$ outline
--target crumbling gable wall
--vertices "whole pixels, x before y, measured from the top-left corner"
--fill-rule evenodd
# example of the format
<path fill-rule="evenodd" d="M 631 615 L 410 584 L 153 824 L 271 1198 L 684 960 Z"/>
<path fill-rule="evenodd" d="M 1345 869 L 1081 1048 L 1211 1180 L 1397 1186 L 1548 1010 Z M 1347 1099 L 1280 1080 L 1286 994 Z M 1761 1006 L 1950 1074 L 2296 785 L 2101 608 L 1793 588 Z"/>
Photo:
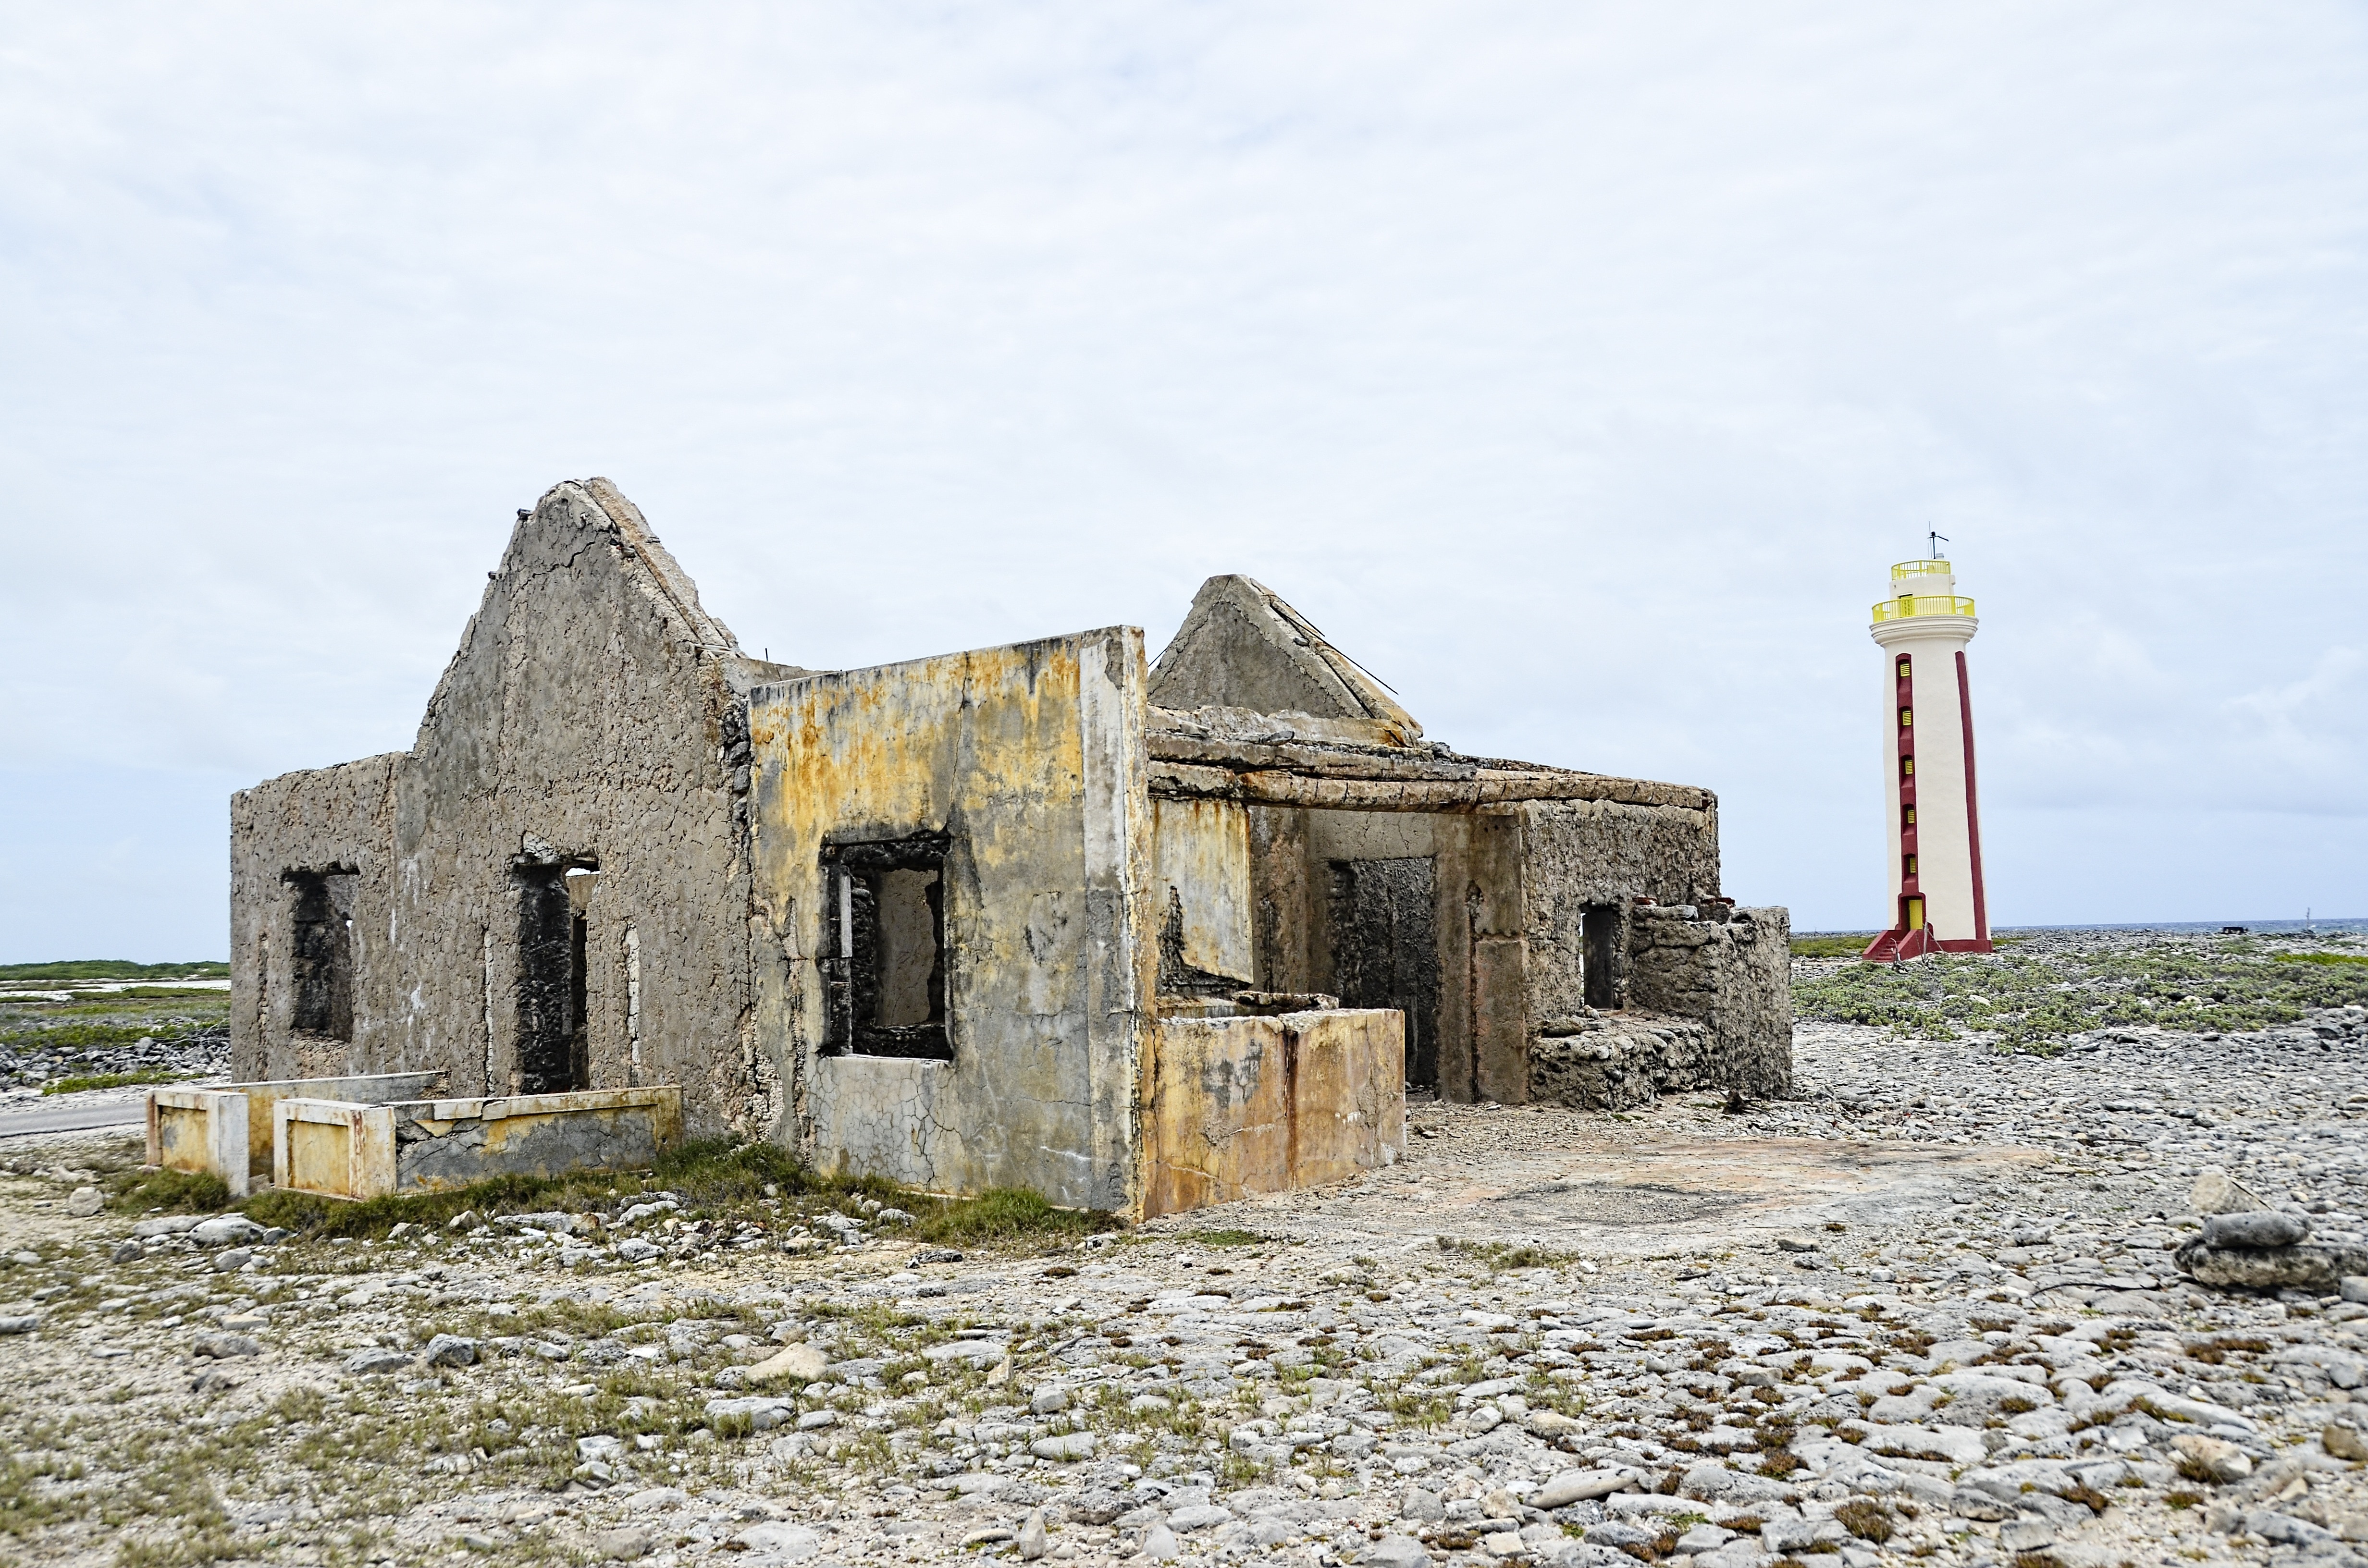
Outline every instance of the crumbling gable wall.
<path fill-rule="evenodd" d="M 1223 575 L 1205 581 L 1175 637 L 1160 655 L 1151 677 L 1150 701 L 1159 707 L 1188 710 L 1206 706 L 1233 707 L 1266 713 L 1298 713 L 1318 718 L 1371 721 L 1392 727 L 1408 741 L 1420 736 L 1420 726 L 1379 683 L 1327 642 L 1319 631 L 1270 590 L 1246 575 Z"/>
<path fill-rule="evenodd" d="M 272 1076 L 292 1050 L 268 965 L 258 958 L 287 923 L 269 895 L 284 871 L 351 852 L 359 929 L 368 926 L 354 1039 L 341 1072 L 446 1069 L 454 1092 L 511 1093 L 521 1067 L 522 995 L 536 990 L 520 962 L 523 915 L 537 886 L 597 866 L 598 881 L 575 889 L 584 920 L 584 1054 L 591 1088 L 679 1082 L 690 1130 L 769 1131 L 778 1112 L 778 1075 L 757 1053 L 750 1009 L 745 692 L 757 677 L 797 673 L 745 658 L 628 499 L 599 479 L 558 484 L 518 525 L 407 754 L 271 781 L 233 798 L 233 928 L 242 935 L 233 993 L 257 998 L 233 1033 L 235 1071 Z"/>

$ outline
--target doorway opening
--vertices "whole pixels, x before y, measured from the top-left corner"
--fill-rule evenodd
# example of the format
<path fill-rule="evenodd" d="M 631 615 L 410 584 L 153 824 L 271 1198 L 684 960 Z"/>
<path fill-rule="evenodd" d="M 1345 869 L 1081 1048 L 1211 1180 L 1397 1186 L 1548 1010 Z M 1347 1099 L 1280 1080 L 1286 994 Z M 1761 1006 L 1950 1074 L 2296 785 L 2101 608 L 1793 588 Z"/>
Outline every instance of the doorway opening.
<path fill-rule="evenodd" d="M 354 942 L 352 912 L 359 876 L 348 867 L 317 870 L 290 870 L 282 875 L 291 892 L 292 924 L 290 956 L 293 985 L 291 1028 L 295 1034 L 350 1043 L 354 1026 Z"/>
<path fill-rule="evenodd" d="M 522 865 L 514 870 L 518 898 L 518 1092 L 532 1095 L 572 1092 L 589 1088 L 588 920 L 590 897 L 598 881 L 597 864 Z"/>
<path fill-rule="evenodd" d="M 1586 1005 L 1598 1010 L 1615 1011 L 1623 1007 L 1623 986 L 1619 958 L 1621 949 L 1622 911 L 1613 904 L 1588 904 L 1581 909 L 1581 926 L 1583 994 Z"/>
<path fill-rule="evenodd" d="M 1408 1088 L 1437 1089 L 1439 1078 L 1437 1024 L 1440 975 L 1436 934 L 1436 869 L 1433 858 L 1330 861 L 1327 897 L 1335 988 L 1346 1007 L 1398 1009 L 1405 1017 L 1405 1077 Z"/>

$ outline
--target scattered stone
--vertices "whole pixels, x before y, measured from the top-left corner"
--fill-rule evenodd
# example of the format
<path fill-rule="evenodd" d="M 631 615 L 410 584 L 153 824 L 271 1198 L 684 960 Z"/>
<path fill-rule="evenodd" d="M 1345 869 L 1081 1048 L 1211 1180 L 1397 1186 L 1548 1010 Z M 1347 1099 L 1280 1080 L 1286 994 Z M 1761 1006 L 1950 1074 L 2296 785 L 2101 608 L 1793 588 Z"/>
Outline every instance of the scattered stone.
<path fill-rule="evenodd" d="M 1095 1450 L 1095 1435 L 1088 1430 L 1039 1438 L 1030 1443 L 1029 1451 L 1035 1458 L 1058 1461 L 1072 1461 L 1091 1459 Z"/>
<path fill-rule="evenodd" d="M 2253 1472 L 2252 1460 L 2235 1443 L 2199 1435 L 2188 1434 L 2176 1437 L 2171 1444 L 2175 1450 L 2213 1481 L 2225 1483 L 2244 1480 Z"/>
<path fill-rule="evenodd" d="M 2310 1236 L 2310 1223 L 2300 1215 L 2271 1211 L 2251 1211 L 2236 1213 L 2215 1213 L 2205 1220 L 2202 1237 L 2206 1247 L 2288 1247 L 2299 1243 Z"/>
<path fill-rule="evenodd" d="M 651 1551 L 654 1542 L 651 1533 L 641 1527 L 620 1527 L 602 1531 L 594 1538 L 593 1550 L 598 1557 L 612 1561 L 629 1561 L 641 1558 Z"/>
<path fill-rule="evenodd" d="M 211 1261 L 212 1271 L 221 1273 L 234 1272 L 245 1267 L 256 1256 L 253 1249 L 243 1247 L 233 1247 L 218 1254 Z"/>
<path fill-rule="evenodd" d="M 109 1253 L 110 1262 L 120 1264 L 135 1261 L 144 1256 L 145 1250 L 142 1244 L 135 1240 L 127 1239 L 117 1244 Z"/>
<path fill-rule="evenodd" d="M 197 1335 L 191 1342 L 192 1351 L 197 1355 L 218 1359 L 256 1357 L 261 1355 L 263 1347 L 255 1338 L 243 1335 L 222 1332 L 209 1332 Z"/>
<path fill-rule="evenodd" d="M 1601 1498 L 1634 1485 L 1634 1478 L 1627 1472 L 1605 1469 L 1566 1471 L 1554 1476 L 1529 1499 L 1529 1506 L 1550 1512 L 1577 1502 Z"/>
<path fill-rule="evenodd" d="M 356 1351 L 347 1357 L 342 1365 L 346 1373 L 357 1375 L 375 1375 L 407 1369 L 413 1365 L 413 1357 L 389 1348 L 373 1346 Z"/>
<path fill-rule="evenodd" d="M 1021 1560 L 1032 1562 L 1043 1558 L 1049 1548 L 1048 1532 L 1043 1510 L 1040 1507 L 1030 1510 L 1023 1522 L 1016 1539 L 1017 1551 Z"/>
<path fill-rule="evenodd" d="M 1176 1536 L 1165 1522 L 1154 1522 L 1146 1532 L 1141 1551 L 1143 1557 L 1155 1562 L 1171 1561 L 1180 1555 L 1181 1549 Z M 1421 1564 L 1407 1564 L 1405 1568 L 1428 1568 L 1426 1557 Z"/>
<path fill-rule="evenodd" d="M 29 1334 L 40 1327 L 41 1316 L 38 1313 L 0 1315 L 0 1335 L 19 1335 Z"/>
<path fill-rule="evenodd" d="M 1386 1535 L 1367 1547 L 1353 1559 L 1360 1568 L 1429 1568 L 1431 1559 L 1420 1541 L 1404 1535 Z"/>
<path fill-rule="evenodd" d="M 189 1233 L 201 1245 L 208 1247 L 247 1244 L 260 1240 L 266 1231 L 264 1227 L 242 1215 L 225 1214 L 206 1219 L 192 1227 Z"/>
<path fill-rule="evenodd" d="M 820 1537 L 814 1529 L 794 1524 L 769 1521 L 748 1526 L 732 1539 L 748 1551 L 769 1553 L 786 1562 L 795 1562 L 814 1554 L 820 1548 Z"/>
<path fill-rule="evenodd" d="M 419 1357 L 420 1364 L 426 1367 L 463 1367 L 475 1364 L 479 1353 L 477 1342 L 468 1338 L 439 1332 L 433 1336 Z"/>
<path fill-rule="evenodd" d="M 2235 1179 L 2221 1165 L 2206 1165 L 2198 1175 L 2191 1189 L 2190 1207 L 2199 1216 L 2215 1216 L 2270 1210 L 2271 1206 Z"/>
<path fill-rule="evenodd" d="M 828 1363 L 826 1355 L 818 1346 L 796 1343 L 763 1361 L 741 1369 L 742 1377 L 746 1382 L 759 1386 L 786 1380 L 803 1385 L 821 1378 Z"/>
<path fill-rule="evenodd" d="M 104 1207 L 104 1197 L 95 1187 L 83 1187 L 75 1189 L 64 1202 L 63 1210 L 70 1218 L 88 1218 L 98 1214 Z"/>
<path fill-rule="evenodd" d="M 2336 1458 L 2351 1461 L 2368 1461 L 2368 1436 L 2351 1426 L 2329 1423 L 2322 1428 L 2321 1446 L 2327 1453 Z"/>

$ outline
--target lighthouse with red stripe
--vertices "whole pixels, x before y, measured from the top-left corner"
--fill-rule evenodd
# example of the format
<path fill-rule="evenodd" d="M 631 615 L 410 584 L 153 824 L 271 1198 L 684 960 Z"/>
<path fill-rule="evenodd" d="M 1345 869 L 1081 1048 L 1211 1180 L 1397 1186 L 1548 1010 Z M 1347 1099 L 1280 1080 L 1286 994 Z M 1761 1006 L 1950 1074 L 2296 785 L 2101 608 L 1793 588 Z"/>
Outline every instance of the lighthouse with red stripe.
<path fill-rule="evenodd" d="M 1882 673 L 1884 744 L 1892 892 L 1890 926 L 1862 954 L 1868 961 L 1889 962 L 1936 952 L 1992 951 L 1982 868 L 1974 726 L 1966 650 L 1977 629 L 1974 599 L 1957 595 L 1952 564 L 1936 557 L 1899 562 L 1891 569 L 1892 596 L 1873 605 L 1871 633 L 1885 656 Z"/>

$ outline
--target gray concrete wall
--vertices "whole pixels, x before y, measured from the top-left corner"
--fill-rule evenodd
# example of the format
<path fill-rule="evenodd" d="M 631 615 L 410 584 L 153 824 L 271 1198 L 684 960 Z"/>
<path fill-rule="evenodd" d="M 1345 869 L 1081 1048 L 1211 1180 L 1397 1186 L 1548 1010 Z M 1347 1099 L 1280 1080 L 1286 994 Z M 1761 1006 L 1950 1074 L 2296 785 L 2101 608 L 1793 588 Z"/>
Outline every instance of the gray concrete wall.
<path fill-rule="evenodd" d="M 597 861 L 599 876 L 586 909 L 590 1087 L 679 1082 L 690 1131 L 768 1132 L 780 1113 L 779 1082 L 754 1046 L 746 817 L 745 692 L 755 679 L 792 671 L 745 658 L 628 500 L 597 479 L 556 485 L 518 526 L 407 753 L 274 779 L 233 797 L 233 1067 L 244 1077 L 444 1069 L 456 1091 L 507 1092 L 518 1063 L 518 862 Z M 355 1030 L 342 1061 L 289 1033 L 286 870 L 332 865 L 355 869 Z"/>

